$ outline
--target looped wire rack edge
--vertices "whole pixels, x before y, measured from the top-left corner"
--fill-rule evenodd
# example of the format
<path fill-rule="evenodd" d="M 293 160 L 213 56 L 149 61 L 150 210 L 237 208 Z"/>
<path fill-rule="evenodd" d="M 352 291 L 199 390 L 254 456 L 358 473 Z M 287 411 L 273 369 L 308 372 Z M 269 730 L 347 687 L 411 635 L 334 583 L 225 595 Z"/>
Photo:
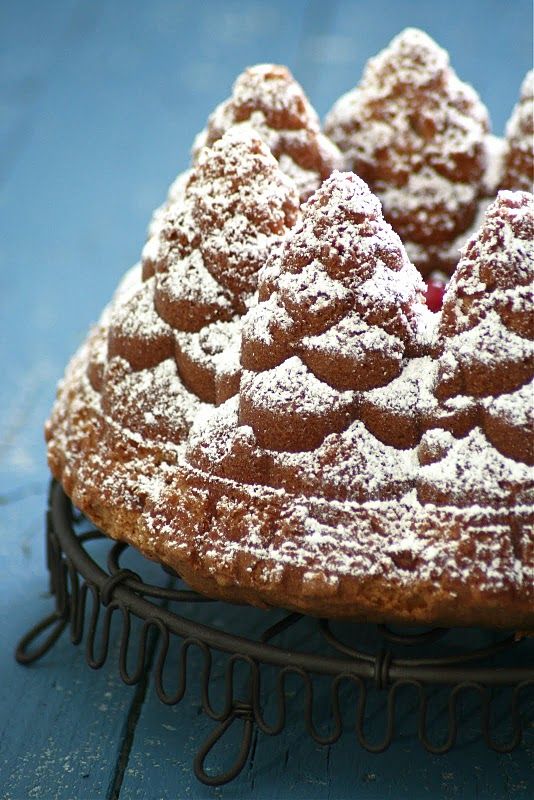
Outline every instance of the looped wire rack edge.
<path fill-rule="evenodd" d="M 109 654 L 113 617 L 120 618 L 119 672 L 127 685 L 137 684 L 151 668 L 158 698 L 168 706 L 181 702 L 187 690 L 188 655 L 192 649 L 201 653 L 203 667 L 192 677 L 199 685 L 202 711 L 218 724 L 197 751 L 193 765 L 196 778 L 206 785 L 217 786 L 235 779 L 250 757 L 254 731 L 277 736 L 287 723 L 288 684 L 296 675 L 303 687 L 303 723 L 308 733 L 317 744 L 332 745 L 343 733 L 344 692 L 348 684 L 357 698 L 352 716 L 358 744 L 372 753 L 384 752 L 395 740 L 398 697 L 407 688 L 416 697 L 417 737 L 425 749 L 434 754 L 447 753 L 457 742 L 460 724 L 459 709 L 465 693 L 475 694 L 479 702 L 480 734 L 488 747 L 498 752 L 510 752 L 520 744 L 526 722 L 522 714 L 522 705 L 534 688 L 534 664 L 516 656 L 513 666 L 495 666 L 491 659 L 523 647 L 513 634 L 504 634 L 483 647 L 430 656 L 424 651 L 450 634 L 449 629 L 435 629 L 417 633 L 397 633 L 384 626 L 375 626 L 381 644 L 373 653 L 347 642 L 328 620 L 315 620 L 317 632 L 326 646 L 320 652 L 278 647 L 271 642 L 303 621 L 301 614 L 288 612 L 273 623 L 272 612 L 263 612 L 268 623 L 254 640 L 178 614 L 175 607 L 209 603 L 220 608 L 227 604 L 207 598 L 187 588 L 174 588 L 144 581 L 139 575 L 119 563 L 128 546 L 110 541 L 105 570 L 88 552 L 87 543 L 105 536 L 95 528 L 87 528 L 58 483 L 52 480 L 46 519 L 46 549 L 51 591 L 55 599 L 55 610 L 30 629 L 18 644 L 15 655 L 20 664 L 30 664 L 46 654 L 68 626 L 73 644 L 85 643 L 86 662 L 95 670 L 103 666 Z M 236 720 L 242 720 L 242 735 L 234 763 L 226 770 L 214 774 L 205 767 L 209 754 Z M 435 685 L 446 687 L 446 736 L 429 736 L 429 694 Z M 313 711 L 317 696 L 316 683 L 319 677 L 329 680 L 330 725 L 327 732 L 315 725 Z M 492 702 L 498 690 L 509 690 L 507 739 L 494 738 Z M 378 739 L 367 736 L 368 718 L 376 694 L 383 696 L 383 737 Z M 264 717 L 264 671 L 274 669 L 275 720 Z M 212 704 L 213 662 L 223 653 L 225 658 L 223 699 Z M 177 684 L 171 692 L 165 686 L 164 669 L 170 658 L 177 660 Z M 415 650 L 417 654 L 399 658 L 394 647 Z M 133 634 L 132 619 L 143 623 Z M 247 671 L 245 680 L 238 680 L 239 669 Z M 179 641 L 178 657 L 171 645 Z"/>

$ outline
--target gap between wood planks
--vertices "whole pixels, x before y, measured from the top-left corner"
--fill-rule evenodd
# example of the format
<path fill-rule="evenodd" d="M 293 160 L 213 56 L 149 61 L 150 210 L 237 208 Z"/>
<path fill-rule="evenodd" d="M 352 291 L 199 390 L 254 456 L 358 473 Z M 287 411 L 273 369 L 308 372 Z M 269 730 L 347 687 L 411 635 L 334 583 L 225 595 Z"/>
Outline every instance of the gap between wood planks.
<path fill-rule="evenodd" d="M 133 699 L 131 703 L 121 735 L 122 741 L 114 772 L 106 793 L 106 800 L 119 800 L 123 781 L 130 757 L 137 725 L 145 700 L 154 659 L 160 637 L 160 628 L 151 627 L 149 631 L 146 664 L 143 676 L 136 687 Z M 169 577 L 165 588 L 172 588 L 175 578 Z M 170 601 L 164 600 L 161 604 L 161 608 L 167 608 Z"/>

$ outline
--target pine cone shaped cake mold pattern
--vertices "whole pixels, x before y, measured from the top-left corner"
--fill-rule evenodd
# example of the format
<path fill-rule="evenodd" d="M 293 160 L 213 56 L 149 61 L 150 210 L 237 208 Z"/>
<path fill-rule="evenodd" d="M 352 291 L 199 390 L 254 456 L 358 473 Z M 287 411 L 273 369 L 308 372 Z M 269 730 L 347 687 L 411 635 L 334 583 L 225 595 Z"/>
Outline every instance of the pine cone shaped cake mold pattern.
<path fill-rule="evenodd" d="M 368 62 L 360 84 L 337 100 L 326 119 L 325 130 L 345 155 L 345 166 L 360 175 L 381 200 L 385 216 L 402 238 L 412 260 L 425 275 L 435 268 L 451 273 L 458 260 L 458 251 L 480 222 L 480 216 L 499 183 L 504 144 L 489 135 L 489 115 L 474 89 L 460 80 L 450 65 L 448 54 L 423 32 L 415 29 L 407 29 L 397 36 L 386 49 Z M 520 156 L 515 155 L 519 173 L 509 169 L 501 188 L 532 190 L 532 186 L 517 178 L 525 168 Z M 511 121 L 510 147 L 516 154 L 527 117 L 527 108 L 522 106 L 521 123 Z M 532 133 L 525 149 L 532 153 Z"/>
<path fill-rule="evenodd" d="M 504 165 L 501 186 L 505 189 L 509 188 L 531 191 L 534 183 L 534 152 L 533 148 L 534 128 L 534 71 L 532 70 L 527 73 L 522 85 L 520 98 L 507 125 L 504 153 Z"/>
<path fill-rule="evenodd" d="M 193 160 L 197 158 L 203 146 L 211 145 L 225 133 L 229 128 L 244 122 L 253 126 L 278 160 L 282 171 L 295 181 L 301 200 L 306 200 L 333 170 L 342 166 L 342 156 L 334 143 L 321 132 L 319 119 L 300 86 L 286 67 L 272 64 L 260 64 L 246 70 L 236 79 L 231 97 L 219 105 L 209 117 L 206 129 L 197 136 L 193 148 Z"/>
<path fill-rule="evenodd" d="M 532 194 L 517 190 L 528 175 L 526 111 L 529 81 L 499 148 L 489 139 L 487 115 L 476 94 L 453 74 L 446 54 L 423 33 L 409 29 L 368 65 L 361 86 L 334 105 L 326 128 L 356 172 L 338 171 L 340 152 L 318 128 L 316 114 L 286 68 L 266 64 L 248 69 L 237 79 L 232 96 L 215 111 L 195 145 L 193 166 L 175 181 L 163 206 L 155 213 L 140 263 L 126 274 L 109 306 L 67 368 L 46 431 L 50 469 L 75 504 L 109 536 L 131 543 L 149 557 L 175 569 L 194 588 L 213 597 L 265 607 L 278 606 L 320 616 L 420 624 L 469 625 L 534 630 L 533 342 L 534 214 Z M 462 237 L 466 239 L 438 313 L 426 306 L 424 280 L 410 256 L 414 242 L 436 268 Z M 489 180 L 488 157 L 498 149 L 503 157 Z"/>

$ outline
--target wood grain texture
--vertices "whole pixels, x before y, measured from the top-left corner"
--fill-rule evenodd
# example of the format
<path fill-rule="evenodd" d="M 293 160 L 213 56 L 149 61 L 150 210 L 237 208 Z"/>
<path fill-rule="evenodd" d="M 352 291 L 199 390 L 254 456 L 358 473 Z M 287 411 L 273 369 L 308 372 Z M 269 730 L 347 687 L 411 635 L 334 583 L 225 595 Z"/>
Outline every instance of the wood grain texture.
<path fill-rule="evenodd" d="M 215 791 L 197 784 L 191 772 L 192 755 L 214 724 L 199 713 L 198 684 L 176 708 L 160 704 L 150 681 L 145 694 L 120 683 L 115 652 L 103 670 L 94 673 L 84 664 L 83 653 L 64 637 L 46 657 L 30 669 L 17 666 L 11 655 L 19 635 L 48 610 L 42 524 L 47 478 L 41 428 L 66 360 L 108 299 L 121 274 L 138 258 L 150 212 L 164 197 L 168 183 L 187 163 L 191 141 L 216 103 L 225 98 L 236 75 L 248 64 L 267 60 L 287 63 L 321 113 L 357 80 L 364 62 L 406 24 L 422 25 L 451 51 L 451 59 L 461 77 L 473 82 L 488 105 L 497 131 L 501 132 L 531 58 L 531 7 L 527 0 L 504 5 L 496 0 L 454 0 L 442 5 L 421 0 L 360 2 L 263 2 L 154 0 L 150 2 L 64 0 L 54 3 L 20 0 L 0 7 L 0 560 L 0 797 L 4 800 L 66 798 L 278 798 L 481 798 L 518 800 L 533 796 L 534 727 L 528 729 L 524 747 L 510 756 L 498 756 L 468 739 L 448 757 L 429 757 L 408 734 L 385 755 L 373 756 L 358 747 L 351 732 L 330 748 L 317 747 L 304 733 L 298 714 L 303 688 L 294 681 L 294 710 L 283 736 L 256 736 L 253 760 L 234 783 Z M 254 631 L 260 612 L 231 609 L 216 612 L 215 622 Z M 227 740 L 213 756 L 214 769 L 232 757 L 235 741 Z M 409 720 L 410 697 L 406 697 L 403 715 Z M 205 606 L 201 614 L 213 615 L 213 606 Z"/>
<path fill-rule="evenodd" d="M 200 713 L 199 694 L 194 685 L 181 705 L 163 708 L 151 684 L 137 726 L 121 796 L 128 798 L 142 798 L 150 787 L 154 797 L 173 798 L 178 774 L 183 798 L 276 798 L 305 797 L 311 800 L 354 798 L 369 800 L 403 800 L 442 797 L 482 798 L 527 797 L 531 786 L 531 766 L 534 755 L 534 723 L 527 731 L 523 748 L 512 755 L 490 754 L 479 738 L 479 714 L 476 697 L 466 694 L 461 707 L 462 725 L 457 748 L 442 757 L 428 754 L 416 740 L 417 720 L 414 711 L 415 695 L 409 690 L 402 690 L 397 719 L 402 732 L 386 754 L 371 754 L 359 747 L 354 730 L 357 693 L 348 686 L 343 689 L 345 734 L 333 746 L 319 746 L 305 733 L 303 718 L 303 684 L 296 675 L 288 680 L 288 725 L 282 734 L 273 738 L 260 733 L 255 736 L 251 761 L 237 780 L 214 791 L 198 784 L 188 767 L 192 763 L 198 744 L 206 739 L 215 724 Z M 262 623 L 262 611 L 228 608 L 215 614 L 215 624 L 223 624 L 233 631 L 256 635 Z M 215 772 L 228 768 L 235 757 L 240 735 L 239 723 L 234 723 L 236 730 L 214 750 L 207 765 Z M 282 647 L 296 646 L 314 651 L 315 640 L 311 621 L 303 620 L 291 631 L 284 632 L 275 642 Z M 318 680 L 314 708 L 314 724 L 323 735 L 327 733 L 331 724 L 328 681 Z M 444 734 L 444 695 L 437 692 L 431 698 L 429 708 L 429 735 L 434 742 Z M 385 700 L 382 696 L 371 704 L 366 733 L 370 741 L 380 741 L 384 732 L 383 708 Z M 267 678 L 264 718 L 271 723 L 277 718 L 272 676 Z M 208 606 L 189 612 L 201 621 L 213 620 L 214 609 Z M 478 634 L 469 632 L 457 638 L 456 646 L 472 641 Z M 534 722 L 534 692 L 526 712 Z M 214 681 L 214 698 L 218 685 L 222 690 L 222 669 L 218 671 L 218 679 Z M 504 697 L 499 710 L 502 716 L 505 706 Z M 374 635 L 369 631 L 367 637 L 369 645 Z"/>

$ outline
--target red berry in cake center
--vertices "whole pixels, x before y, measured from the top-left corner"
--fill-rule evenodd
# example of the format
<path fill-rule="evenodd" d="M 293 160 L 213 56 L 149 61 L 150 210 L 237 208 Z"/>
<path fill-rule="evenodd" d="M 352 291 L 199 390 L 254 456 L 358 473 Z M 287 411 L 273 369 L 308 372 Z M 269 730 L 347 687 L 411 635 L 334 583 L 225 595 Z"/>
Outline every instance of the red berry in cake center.
<path fill-rule="evenodd" d="M 428 308 L 433 312 L 437 312 L 441 310 L 443 302 L 443 299 L 446 287 L 446 280 L 440 276 L 432 276 L 432 274 L 427 282 L 425 295 Z"/>

